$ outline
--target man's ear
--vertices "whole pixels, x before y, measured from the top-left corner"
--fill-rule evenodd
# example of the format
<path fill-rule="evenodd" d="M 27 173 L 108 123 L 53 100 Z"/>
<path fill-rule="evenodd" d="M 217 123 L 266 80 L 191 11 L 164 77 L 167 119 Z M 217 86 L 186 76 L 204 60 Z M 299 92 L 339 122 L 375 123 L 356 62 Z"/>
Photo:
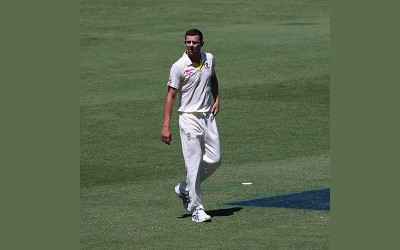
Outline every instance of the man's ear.
<path fill-rule="evenodd" d="M 201 47 L 203 47 L 204 43 L 204 41 L 201 41 Z"/>

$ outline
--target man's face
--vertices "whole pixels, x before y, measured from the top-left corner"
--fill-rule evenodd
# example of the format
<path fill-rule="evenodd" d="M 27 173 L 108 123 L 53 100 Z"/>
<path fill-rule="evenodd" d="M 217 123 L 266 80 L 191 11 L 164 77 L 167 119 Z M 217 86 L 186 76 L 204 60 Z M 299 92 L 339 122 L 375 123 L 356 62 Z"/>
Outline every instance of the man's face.
<path fill-rule="evenodd" d="M 185 40 L 184 42 L 187 49 L 187 52 L 189 56 L 192 56 L 200 53 L 202 47 L 204 43 L 203 41 L 200 41 L 200 37 L 197 35 L 193 36 L 186 36 Z"/>

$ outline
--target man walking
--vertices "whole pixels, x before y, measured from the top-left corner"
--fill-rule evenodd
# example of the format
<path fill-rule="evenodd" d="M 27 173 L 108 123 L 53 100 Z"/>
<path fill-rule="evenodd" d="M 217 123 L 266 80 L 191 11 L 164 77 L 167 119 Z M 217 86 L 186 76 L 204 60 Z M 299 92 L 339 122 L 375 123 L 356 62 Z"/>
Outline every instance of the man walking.
<path fill-rule="evenodd" d="M 221 163 L 221 154 L 219 136 L 215 118 L 219 111 L 220 101 L 218 90 L 218 82 L 215 70 L 215 60 L 212 54 L 200 51 L 204 44 L 202 33 L 196 29 L 191 29 L 186 32 L 184 42 L 186 50 L 181 58 L 172 65 L 168 84 L 168 89 L 164 109 L 164 121 L 160 139 L 165 143 L 170 144 L 172 139 L 171 135 L 170 122 L 174 104 L 176 97 L 179 92 L 179 101 L 178 106 L 180 135 L 186 171 L 186 178 L 175 187 L 175 192 L 182 201 L 186 210 L 192 213 L 192 221 L 199 222 L 209 221 L 211 218 L 204 210 L 201 195 L 201 183 L 214 173 Z"/>

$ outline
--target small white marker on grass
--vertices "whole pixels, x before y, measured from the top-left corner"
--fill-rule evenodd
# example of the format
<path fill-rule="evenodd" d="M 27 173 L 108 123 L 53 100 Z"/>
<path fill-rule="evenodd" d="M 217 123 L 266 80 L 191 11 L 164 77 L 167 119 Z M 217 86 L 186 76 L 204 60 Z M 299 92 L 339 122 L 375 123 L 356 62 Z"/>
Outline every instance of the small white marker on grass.
<path fill-rule="evenodd" d="M 254 183 L 248 182 L 243 182 L 242 185 L 252 185 Z"/>

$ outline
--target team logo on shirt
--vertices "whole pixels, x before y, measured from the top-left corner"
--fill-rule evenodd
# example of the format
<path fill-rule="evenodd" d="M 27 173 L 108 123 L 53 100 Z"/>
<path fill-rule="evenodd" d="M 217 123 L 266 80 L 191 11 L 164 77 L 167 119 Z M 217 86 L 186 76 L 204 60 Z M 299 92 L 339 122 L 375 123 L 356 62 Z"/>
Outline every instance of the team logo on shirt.
<path fill-rule="evenodd" d="M 196 69 L 189 68 L 191 69 L 186 69 L 184 72 L 184 76 L 191 76 L 195 74 L 196 73 Z"/>

